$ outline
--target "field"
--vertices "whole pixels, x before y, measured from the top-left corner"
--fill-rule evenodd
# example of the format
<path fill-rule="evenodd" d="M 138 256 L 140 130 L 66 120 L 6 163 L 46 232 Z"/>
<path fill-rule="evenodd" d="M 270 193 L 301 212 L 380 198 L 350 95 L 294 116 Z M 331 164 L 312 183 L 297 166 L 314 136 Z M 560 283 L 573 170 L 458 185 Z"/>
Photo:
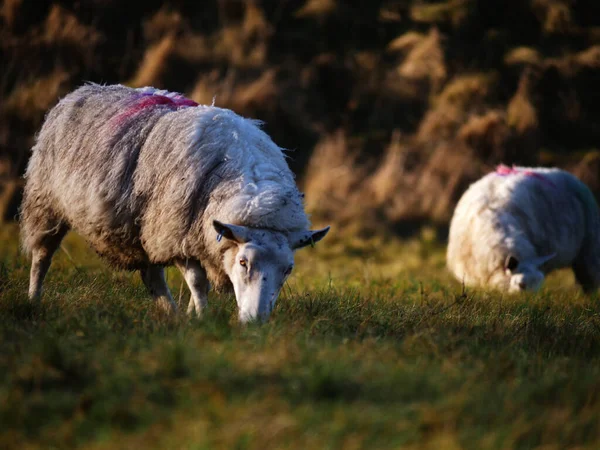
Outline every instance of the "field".
<path fill-rule="evenodd" d="M 45 296 L 40 306 L 26 302 L 28 262 L 18 254 L 15 225 L 0 229 L 0 449 L 65 448 L 167 448 L 171 449 L 262 448 L 552 449 L 600 447 L 600 305 L 597 298 L 585 298 L 574 285 L 570 272 L 552 276 L 541 293 L 510 297 L 464 289 L 444 270 L 443 247 L 428 233 L 407 242 L 390 239 L 346 240 L 332 232 L 318 247 L 297 253 L 297 270 L 288 283 L 269 322 L 262 326 L 238 326 L 234 297 L 211 295 L 209 309 L 204 320 L 164 319 L 151 303 L 137 275 L 109 270 L 76 235 L 68 236 L 55 258 L 45 285 Z M 174 297 L 184 304 L 189 296 L 174 268 L 167 273 Z"/>
<path fill-rule="evenodd" d="M 544 0 L 297 0 L 131 1 L 7 0 L 0 2 L 0 253 L 0 449 L 202 449 L 225 448 L 254 449 L 600 449 L 600 294 L 584 297 L 569 270 L 551 275 L 540 293 L 514 296 L 463 288 L 445 269 L 444 240 L 456 203 L 469 185 L 499 165 L 556 166 L 578 175 L 600 202 L 600 1 Z M 263 325 L 239 326 L 234 296 L 211 293 L 204 319 L 165 318 L 151 301 L 137 274 L 110 270 L 76 235 L 69 235 L 53 260 L 41 304 L 30 304 L 26 298 L 29 262 L 19 253 L 17 219 L 31 147 L 49 109 L 71 91 L 87 82 L 154 87 L 179 92 L 198 103 L 215 105 L 264 122 L 264 129 L 286 153 L 313 222 L 333 225 L 330 234 L 315 247 L 298 251 L 294 273 L 285 286 L 270 321 Z M 168 269 L 168 283 L 183 311 L 190 297 L 177 270 Z"/>

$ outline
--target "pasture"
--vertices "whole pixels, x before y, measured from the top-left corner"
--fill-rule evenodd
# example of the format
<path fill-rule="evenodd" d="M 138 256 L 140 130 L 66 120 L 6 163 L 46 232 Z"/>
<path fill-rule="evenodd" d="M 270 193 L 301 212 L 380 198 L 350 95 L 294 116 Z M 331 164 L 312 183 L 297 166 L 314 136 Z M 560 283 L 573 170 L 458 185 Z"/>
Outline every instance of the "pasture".
<path fill-rule="evenodd" d="M 42 305 L 30 305 L 26 298 L 29 263 L 18 251 L 16 225 L 0 228 L 0 449 L 71 448 L 102 449 L 136 448 L 201 449 L 225 448 L 432 449 L 600 449 L 600 304 L 597 296 L 583 297 L 568 271 L 551 276 L 540 293 L 514 296 L 464 289 L 445 270 L 444 247 L 429 234 L 404 242 L 383 237 L 361 240 L 332 234 L 319 245 L 297 252 L 296 269 L 284 289 L 268 324 L 243 327 L 237 324 L 234 296 L 211 293 L 205 319 L 164 318 L 151 302 L 137 274 L 112 271 L 74 234 L 68 235 L 47 276 Z M 185 311 L 189 295 L 176 269 L 168 269 L 168 279 L 173 295 Z"/>

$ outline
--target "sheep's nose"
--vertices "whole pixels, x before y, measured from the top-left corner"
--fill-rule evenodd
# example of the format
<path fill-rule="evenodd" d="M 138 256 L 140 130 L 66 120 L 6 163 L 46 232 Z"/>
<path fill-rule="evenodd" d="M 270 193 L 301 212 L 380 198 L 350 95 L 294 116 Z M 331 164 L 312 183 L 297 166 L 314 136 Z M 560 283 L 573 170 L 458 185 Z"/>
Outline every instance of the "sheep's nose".
<path fill-rule="evenodd" d="M 518 285 L 521 290 L 525 290 L 526 288 L 526 283 L 524 281 L 520 281 Z"/>

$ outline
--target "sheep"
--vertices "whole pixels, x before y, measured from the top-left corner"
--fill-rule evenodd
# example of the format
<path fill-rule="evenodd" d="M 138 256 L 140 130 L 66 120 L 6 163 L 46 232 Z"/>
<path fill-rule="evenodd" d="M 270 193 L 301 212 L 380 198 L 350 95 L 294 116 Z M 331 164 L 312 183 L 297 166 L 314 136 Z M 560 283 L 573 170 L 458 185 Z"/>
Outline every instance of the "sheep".
<path fill-rule="evenodd" d="M 577 281 L 587 293 L 600 286 L 600 221 L 598 207 L 595 198 L 586 185 L 570 173 L 554 168 L 544 168 L 508 167 L 501 164 L 494 172 L 488 174 L 470 186 L 460 199 L 451 220 L 447 253 L 447 266 L 458 280 L 469 286 L 490 286 L 506 292 L 537 291 L 543 283 L 545 274 L 559 268 L 572 267 Z"/>
<path fill-rule="evenodd" d="M 202 315 L 210 286 L 218 290 L 234 290 L 241 322 L 268 318 L 284 282 L 292 270 L 295 250 L 321 240 L 329 232 L 329 227 L 311 232 L 300 193 L 281 149 L 260 128 L 260 122 L 244 118 L 227 109 L 200 105 L 178 94 L 149 87 L 136 89 L 118 85 L 103 86 L 89 83 L 71 92 L 49 111 L 34 145 L 25 175 L 26 182 L 21 213 L 21 248 L 32 257 L 29 292 L 30 300 L 40 299 L 43 281 L 55 252 L 68 230 L 72 229 L 83 237 L 95 251 L 116 268 L 139 271 L 143 282 L 159 305 L 170 313 L 177 310 L 165 281 L 164 266 L 174 265 L 180 270 L 191 292 L 188 314 Z"/>

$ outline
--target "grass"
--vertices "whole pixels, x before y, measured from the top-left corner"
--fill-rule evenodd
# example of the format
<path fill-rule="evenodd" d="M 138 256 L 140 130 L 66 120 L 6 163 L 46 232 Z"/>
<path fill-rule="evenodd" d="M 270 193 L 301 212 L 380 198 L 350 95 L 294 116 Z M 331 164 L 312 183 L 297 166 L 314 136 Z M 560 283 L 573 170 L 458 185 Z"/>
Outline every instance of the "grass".
<path fill-rule="evenodd" d="M 583 297 L 567 272 L 554 275 L 539 294 L 507 297 L 481 291 L 464 291 L 444 270 L 443 249 L 427 236 L 411 242 L 351 239 L 347 243 L 332 235 L 315 248 L 298 252 L 297 271 L 282 294 L 271 320 L 263 326 L 240 327 L 235 321 L 235 299 L 211 294 L 209 310 L 204 320 L 166 319 L 153 307 L 136 275 L 111 271 L 72 234 L 55 257 L 40 306 L 26 301 L 28 262 L 17 253 L 16 227 L 0 228 L 0 449 L 67 448 L 111 449 L 140 448 L 197 449 L 228 448 L 298 448 L 519 449 L 598 448 L 600 444 L 600 305 L 597 298 Z M 171 268 L 167 274 L 175 297 L 180 298 L 181 277 Z M 180 300 L 187 303 L 188 295 L 184 289 Z"/>

